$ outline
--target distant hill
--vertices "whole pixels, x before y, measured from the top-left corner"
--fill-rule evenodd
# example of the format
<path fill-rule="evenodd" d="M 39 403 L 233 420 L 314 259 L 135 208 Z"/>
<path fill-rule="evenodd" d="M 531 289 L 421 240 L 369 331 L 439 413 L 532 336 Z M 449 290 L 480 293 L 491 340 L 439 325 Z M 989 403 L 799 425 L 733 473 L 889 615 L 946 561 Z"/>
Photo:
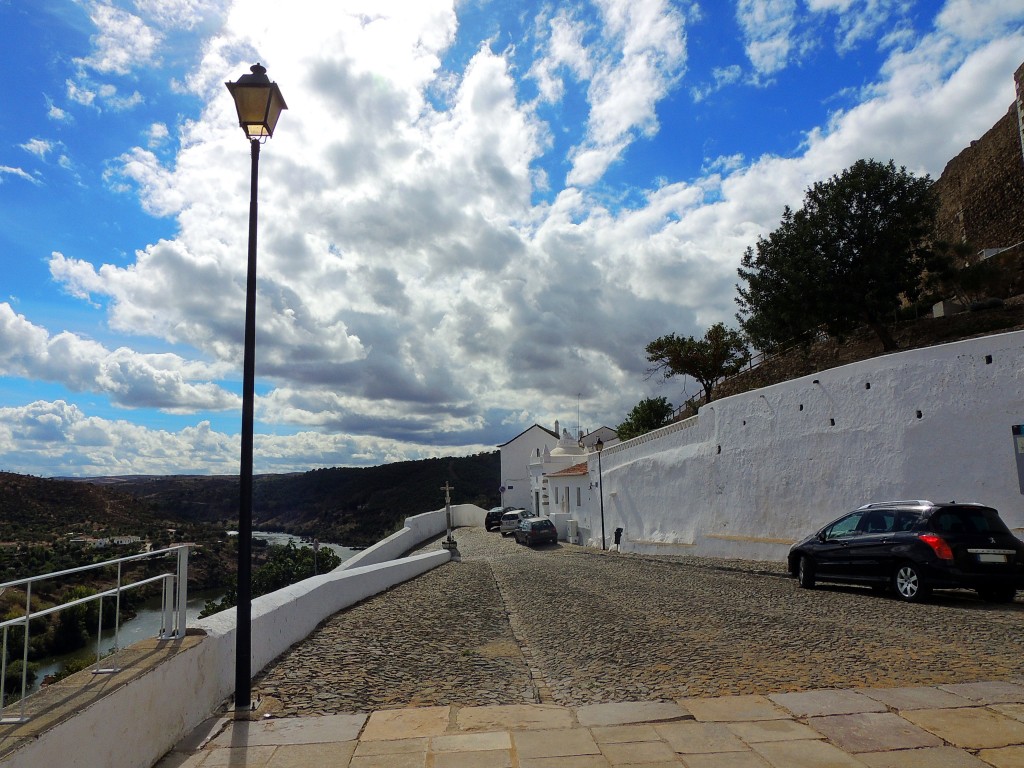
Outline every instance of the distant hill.
<path fill-rule="evenodd" d="M 118 490 L 65 480 L 50 479 L 0 472 L 0 542 L 43 541 L 55 535 L 63 536 L 70 533 L 90 535 L 103 534 L 140 534 L 150 529 L 159 527 L 159 522 L 143 502 Z"/>
<path fill-rule="evenodd" d="M 486 508 L 499 504 L 500 457 L 497 451 L 468 457 L 431 459 L 394 463 L 374 467 L 319 469 L 297 474 L 261 475 L 254 478 L 253 526 L 258 529 L 283 531 L 351 546 L 368 546 L 396 529 L 405 517 L 445 506 L 442 488 L 447 481 L 453 486 L 452 503 L 473 503 Z M 131 476 L 88 479 L 88 484 L 134 496 L 161 518 L 191 522 L 217 522 L 232 528 L 238 524 L 238 478 L 233 476 Z"/>

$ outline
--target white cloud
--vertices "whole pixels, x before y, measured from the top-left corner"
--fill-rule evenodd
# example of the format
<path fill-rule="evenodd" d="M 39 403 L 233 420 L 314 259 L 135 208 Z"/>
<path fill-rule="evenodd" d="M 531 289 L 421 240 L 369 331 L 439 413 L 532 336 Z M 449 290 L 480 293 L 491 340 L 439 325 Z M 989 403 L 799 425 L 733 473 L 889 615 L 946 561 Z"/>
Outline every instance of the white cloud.
<path fill-rule="evenodd" d="M 0 183 L 2 183 L 5 175 L 13 176 L 37 185 L 41 184 L 41 181 L 27 172 L 20 168 L 8 166 L 0 165 Z"/>
<path fill-rule="evenodd" d="M 93 51 L 89 56 L 75 61 L 100 73 L 126 75 L 134 69 L 146 66 L 153 61 L 162 37 L 143 22 L 141 18 L 105 2 L 93 2 L 89 8 L 90 19 L 99 31 L 92 37 Z"/>
<path fill-rule="evenodd" d="M 142 16 L 153 21 L 156 25 L 164 29 L 181 29 L 190 30 L 203 23 L 220 15 L 228 4 L 228 0 L 134 0 L 134 5 Z"/>
<path fill-rule="evenodd" d="M 125 348 L 110 351 L 97 343 L 66 332 L 52 336 L 44 329 L 29 322 L 24 316 L 15 314 L 9 304 L 0 302 L 0 374 L 60 383 L 75 391 L 103 392 L 115 403 L 124 407 L 151 407 L 173 412 L 193 412 L 197 410 L 221 410 L 237 406 L 237 398 L 209 381 L 198 381 L 224 369 L 187 361 L 174 354 L 141 354 Z"/>
<path fill-rule="evenodd" d="M 658 127 L 655 105 L 669 93 L 685 71 L 686 59 L 685 13 L 663 0 L 596 0 L 601 24 L 596 42 L 587 47 L 583 44 L 584 27 L 563 10 L 550 21 L 551 35 L 547 43 L 547 54 L 531 72 L 537 80 L 543 97 L 551 100 L 561 95 L 561 85 L 553 73 L 560 67 L 566 66 L 578 80 L 589 82 L 587 97 L 590 107 L 585 140 L 571 152 L 573 165 L 566 180 L 571 185 L 590 186 L 601 178 L 609 166 L 620 159 L 624 150 L 637 138 L 654 134 Z"/>
<path fill-rule="evenodd" d="M 756 72 L 769 77 L 787 66 L 794 44 L 793 36 L 795 31 L 797 9 L 795 0 L 738 0 L 736 14 L 737 21 L 744 34 L 745 46 L 748 57 Z"/>
<path fill-rule="evenodd" d="M 1015 0 L 947 0 L 946 5 L 936 19 L 936 27 L 940 30 L 967 40 L 983 42 L 1014 28 L 1020 29 L 1021 5 Z"/>
<path fill-rule="evenodd" d="M 45 159 L 46 155 L 53 149 L 54 145 L 52 141 L 37 138 L 33 138 L 19 146 L 27 152 L 35 155 L 41 159 Z"/>
<path fill-rule="evenodd" d="M 150 125 L 147 131 L 148 145 L 151 149 L 159 147 L 165 144 L 169 138 L 169 131 L 167 127 L 164 123 L 157 122 Z"/>

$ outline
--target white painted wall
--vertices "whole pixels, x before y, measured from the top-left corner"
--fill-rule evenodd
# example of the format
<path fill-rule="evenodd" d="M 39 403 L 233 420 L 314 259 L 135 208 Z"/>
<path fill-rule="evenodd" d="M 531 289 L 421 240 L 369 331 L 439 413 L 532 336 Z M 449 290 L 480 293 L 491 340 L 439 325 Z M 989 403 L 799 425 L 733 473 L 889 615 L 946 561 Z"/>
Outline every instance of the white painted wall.
<path fill-rule="evenodd" d="M 711 403 L 688 421 L 604 450 L 602 461 L 606 531 L 624 527 L 623 551 L 669 552 L 769 559 L 783 558 L 790 543 L 837 516 L 866 502 L 902 498 L 978 501 L 997 507 L 1009 527 L 1024 531 L 1024 498 L 1019 491 L 1010 425 L 1024 423 L 1024 332 L 1015 332 L 874 358 Z M 591 495 L 585 544 L 600 546 L 597 489 Z M 597 458 L 593 454 L 588 464 L 592 481 L 598 480 Z"/>
<path fill-rule="evenodd" d="M 531 461 L 544 452 L 545 447 L 553 448 L 559 439 L 543 427 L 534 425 L 505 444 L 499 446 L 501 473 L 500 487 L 506 488 L 503 498 L 503 506 L 510 506 L 528 509 L 534 509 L 528 466 Z"/>
<path fill-rule="evenodd" d="M 406 518 L 403 528 L 341 564 L 340 569 L 348 569 L 391 560 L 400 557 L 418 544 L 442 533 L 447 529 L 446 511 L 444 507 L 437 510 Z M 452 527 L 484 526 L 486 510 L 471 504 L 452 505 Z"/>

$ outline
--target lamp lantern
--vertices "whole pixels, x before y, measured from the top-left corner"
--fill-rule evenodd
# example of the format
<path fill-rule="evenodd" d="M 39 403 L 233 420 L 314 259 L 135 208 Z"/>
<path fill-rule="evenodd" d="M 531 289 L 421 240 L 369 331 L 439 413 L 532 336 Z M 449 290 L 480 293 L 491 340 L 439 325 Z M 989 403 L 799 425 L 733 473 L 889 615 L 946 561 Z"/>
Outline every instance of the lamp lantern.
<path fill-rule="evenodd" d="M 266 68 L 258 63 L 250 67 L 251 73 L 242 76 L 235 82 L 229 82 L 225 84 L 231 94 L 235 104 L 240 126 L 250 140 L 264 141 L 272 135 L 282 111 L 288 108 L 276 83 L 270 81 L 266 74 Z"/>

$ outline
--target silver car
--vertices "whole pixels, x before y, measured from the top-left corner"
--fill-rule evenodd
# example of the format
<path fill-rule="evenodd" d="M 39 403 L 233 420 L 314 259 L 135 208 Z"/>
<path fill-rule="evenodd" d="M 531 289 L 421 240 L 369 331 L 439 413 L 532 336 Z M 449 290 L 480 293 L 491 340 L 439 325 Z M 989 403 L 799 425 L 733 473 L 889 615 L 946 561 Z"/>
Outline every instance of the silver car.
<path fill-rule="evenodd" d="M 518 527 L 521 520 L 537 516 L 532 513 L 524 509 L 516 509 L 502 515 L 499 530 L 502 536 L 505 537 L 514 532 Z"/>

